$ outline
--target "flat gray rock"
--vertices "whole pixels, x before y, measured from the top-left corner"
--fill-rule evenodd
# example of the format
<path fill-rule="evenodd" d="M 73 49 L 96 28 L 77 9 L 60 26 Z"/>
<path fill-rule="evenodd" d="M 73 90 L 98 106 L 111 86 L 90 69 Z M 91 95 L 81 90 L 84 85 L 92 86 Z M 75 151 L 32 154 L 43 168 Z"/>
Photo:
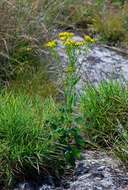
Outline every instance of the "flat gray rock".
<path fill-rule="evenodd" d="M 128 173 L 124 171 L 124 170 L 120 168 L 119 163 L 118 161 L 109 156 L 104 152 L 94 151 L 87 151 L 87 152 L 83 154 L 83 159 L 82 161 L 78 161 L 77 164 L 74 175 L 73 179 L 70 183 L 70 188 L 67 190 L 128 190 Z"/>
<path fill-rule="evenodd" d="M 78 57 L 78 61 L 77 65 L 78 69 L 80 66 L 80 73 L 81 79 L 78 86 L 78 89 L 82 89 L 86 82 L 90 82 L 97 85 L 98 84 L 102 81 L 105 81 L 110 79 L 113 80 L 120 80 L 123 82 L 124 82 L 128 81 L 128 56 L 124 56 L 124 55 L 118 52 L 102 46 L 98 45 L 94 45 L 87 55 L 86 52 L 83 51 L 81 55 Z M 60 56 L 62 61 L 63 67 L 64 69 L 67 62 L 67 56 L 65 52 L 65 50 L 62 44 L 59 41 L 59 46 L 58 44 L 57 50 Z M 75 40 L 80 41 L 82 40 L 82 38 L 76 35 Z"/>

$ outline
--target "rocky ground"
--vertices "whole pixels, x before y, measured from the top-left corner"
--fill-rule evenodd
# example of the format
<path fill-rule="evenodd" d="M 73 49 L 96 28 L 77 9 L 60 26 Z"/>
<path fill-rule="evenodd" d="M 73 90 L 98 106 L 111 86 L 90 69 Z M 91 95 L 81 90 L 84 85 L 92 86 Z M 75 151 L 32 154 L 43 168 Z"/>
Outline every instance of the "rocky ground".
<path fill-rule="evenodd" d="M 26 183 L 19 184 L 19 186 L 14 190 L 128 190 L 128 172 L 120 166 L 120 163 L 109 155 L 109 157 L 105 152 L 97 151 L 87 151 L 82 155 L 83 159 L 81 161 L 77 161 L 73 176 L 65 181 L 62 182 L 62 186 L 60 187 L 55 187 L 53 183 L 53 185 L 42 184 L 44 185 L 40 186 L 35 187 L 31 184 L 26 182 Z"/>
<path fill-rule="evenodd" d="M 77 166 L 75 172 L 73 181 L 70 182 L 70 186 L 69 190 L 128 190 L 128 173 L 123 170 L 119 167 L 119 163 L 110 156 L 103 152 L 93 151 L 87 151 L 87 152 L 83 154 L 83 160 L 77 162 Z"/>

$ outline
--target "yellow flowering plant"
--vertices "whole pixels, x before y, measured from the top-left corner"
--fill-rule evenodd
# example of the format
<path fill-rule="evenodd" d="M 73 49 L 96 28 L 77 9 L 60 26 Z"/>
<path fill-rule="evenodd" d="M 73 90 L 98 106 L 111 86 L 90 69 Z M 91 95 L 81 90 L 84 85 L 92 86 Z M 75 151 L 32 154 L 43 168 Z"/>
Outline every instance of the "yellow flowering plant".
<path fill-rule="evenodd" d="M 63 41 L 65 41 L 73 37 L 75 35 L 73 33 L 69 32 L 62 32 L 60 33 L 59 34 L 59 39 Z"/>
<path fill-rule="evenodd" d="M 67 65 L 65 69 L 64 90 L 64 94 L 63 115 L 63 122 L 64 124 L 62 128 L 63 134 L 62 139 L 65 144 L 69 147 L 70 145 L 70 149 L 68 149 L 65 153 L 67 159 L 72 160 L 71 157 L 75 157 L 81 155 L 77 146 L 72 146 L 70 142 L 75 142 L 76 145 L 81 145 L 79 144 L 83 143 L 82 139 L 80 135 L 78 124 L 77 127 L 73 126 L 76 126 L 76 117 L 74 116 L 74 112 L 76 107 L 77 97 L 78 94 L 76 88 L 78 83 L 80 79 L 80 76 L 77 67 L 78 59 L 82 51 L 87 53 L 87 50 L 89 50 L 91 44 L 95 42 L 95 40 L 89 36 L 84 36 L 84 38 L 82 41 L 78 41 L 74 40 L 74 34 L 69 32 L 60 32 L 58 36 L 59 39 L 63 45 L 65 49 L 68 58 L 67 62 L 68 61 Z M 58 53 L 56 48 L 57 46 L 57 42 L 55 41 L 51 41 L 46 44 L 47 47 L 51 48 L 52 55 L 53 55 L 56 61 L 62 62 L 62 61 Z"/>
<path fill-rule="evenodd" d="M 89 35 L 85 35 L 84 38 L 86 42 L 91 43 L 95 43 L 97 41 L 95 39 L 90 37 Z"/>
<path fill-rule="evenodd" d="M 57 44 L 58 43 L 54 40 L 50 41 L 45 45 L 45 46 L 49 48 L 56 48 Z"/>

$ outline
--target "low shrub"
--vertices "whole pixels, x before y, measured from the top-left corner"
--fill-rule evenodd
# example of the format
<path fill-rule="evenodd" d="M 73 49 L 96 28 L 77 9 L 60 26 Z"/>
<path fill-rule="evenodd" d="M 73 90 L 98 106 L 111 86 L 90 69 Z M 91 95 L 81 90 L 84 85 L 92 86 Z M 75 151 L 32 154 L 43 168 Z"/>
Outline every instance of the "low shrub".
<path fill-rule="evenodd" d="M 99 10 L 99 7 L 96 6 L 96 8 L 94 12 L 92 21 L 92 25 L 95 31 L 95 32 L 100 34 L 101 39 L 111 44 L 111 43 L 114 44 L 114 45 L 119 43 L 120 42 L 124 42 L 126 41 L 126 37 L 128 33 L 126 25 L 127 25 L 127 15 L 128 17 L 127 8 L 127 2 L 122 6 L 117 6 L 113 4 L 109 5 L 108 5 L 104 3 L 104 7 L 103 5 Z"/>
<path fill-rule="evenodd" d="M 117 43 L 119 41 L 123 41 L 125 39 L 125 35 L 126 31 L 124 27 L 124 21 L 123 16 L 118 13 L 113 13 L 113 10 L 112 12 L 108 11 L 105 13 L 101 13 L 101 15 L 96 15 L 93 21 L 93 26 L 97 32 L 101 34 L 102 40 L 106 40 L 108 42 L 113 43 Z"/>
<path fill-rule="evenodd" d="M 71 20 L 72 18 L 72 23 L 76 23 L 75 27 L 82 28 L 87 32 L 97 35 L 102 42 L 108 43 L 112 45 L 121 45 L 126 47 L 127 45 L 127 37 L 128 33 L 127 26 L 128 8 L 127 10 L 128 5 L 127 1 L 117 1 L 119 0 L 111 1 L 100 0 L 94 1 L 90 1 L 84 2 L 79 4 L 79 7 L 76 12 L 74 7 L 74 15 L 72 15 Z M 73 21 L 73 17 L 74 18 L 78 18 Z"/>

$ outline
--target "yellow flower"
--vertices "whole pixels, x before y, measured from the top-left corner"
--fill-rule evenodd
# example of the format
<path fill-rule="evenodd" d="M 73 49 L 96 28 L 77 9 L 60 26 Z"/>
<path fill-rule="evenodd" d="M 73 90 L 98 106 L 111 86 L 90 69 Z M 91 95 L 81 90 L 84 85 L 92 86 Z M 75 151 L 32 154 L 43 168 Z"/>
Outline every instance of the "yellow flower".
<path fill-rule="evenodd" d="M 54 40 L 50 41 L 44 46 L 51 48 L 55 48 L 57 46 L 57 42 Z"/>
<path fill-rule="evenodd" d="M 68 32 L 63 32 L 59 33 L 59 36 L 60 40 L 64 41 L 68 39 L 73 37 L 74 35 L 74 33 Z"/>
<path fill-rule="evenodd" d="M 67 46 L 75 46 L 76 44 L 77 43 L 73 40 L 68 39 L 68 40 L 64 42 L 64 45 Z"/>
<path fill-rule="evenodd" d="M 59 37 L 61 41 L 65 41 L 69 38 L 65 36 L 61 36 Z"/>
<path fill-rule="evenodd" d="M 76 46 L 83 46 L 87 43 L 84 41 L 79 41 L 81 42 L 76 42 Z"/>
<path fill-rule="evenodd" d="M 95 43 L 97 41 L 95 39 L 90 37 L 89 35 L 85 35 L 84 38 L 86 42 L 91 43 Z"/>
<path fill-rule="evenodd" d="M 85 45 L 85 41 L 81 41 L 79 42 L 69 39 L 68 40 L 64 42 L 65 47 L 66 46 L 77 47 L 84 46 Z"/>

